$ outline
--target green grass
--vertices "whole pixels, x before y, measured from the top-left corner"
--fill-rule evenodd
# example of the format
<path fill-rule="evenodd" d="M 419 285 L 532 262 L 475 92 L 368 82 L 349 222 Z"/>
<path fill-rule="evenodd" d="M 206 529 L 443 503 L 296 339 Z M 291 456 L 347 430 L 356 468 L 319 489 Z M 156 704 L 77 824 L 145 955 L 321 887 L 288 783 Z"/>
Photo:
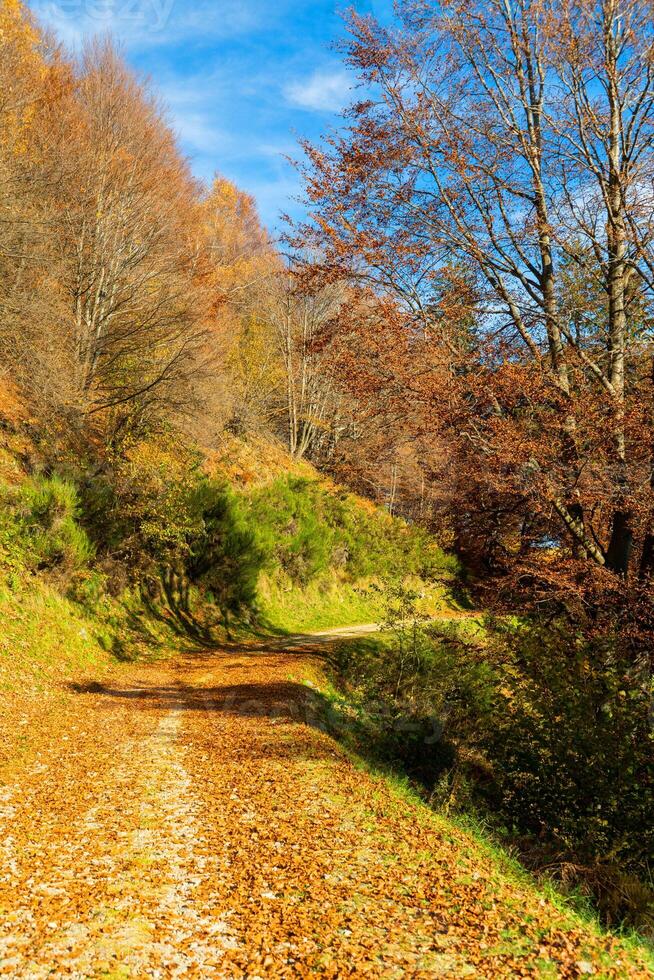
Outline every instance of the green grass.
<path fill-rule="evenodd" d="M 282 573 L 262 576 L 259 583 L 258 594 L 262 622 L 276 631 L 290 633 L 302 633 L 378 622 L 383 612 L 383 604 L 380 594 L 370 589 L 371 580 L 366 578 L 352 584 L 337 572 L 332 571 L 318 577 L 303 588 Z M 425 615 L 440 616 L 456 610 L 447 588 L 439 582 L 424 583 L 414 578 L 415 585 L 425 593 L 421 605 Z M 468 628 L 472 634 L 477 620 L 471 620 Z"/>
<path fill-rule="evenodd" d="M 262 621 L 275 630 L 290 633 L 308 632 L 335 627 L 371 623 L 375 622 L 381 611 L 378 597 L 365 592 L 365 582 L 359 586 L 339 580 L 336 574 L 325 575 L 301 588 L 294 584 L 286 577 L 280 574 L 272 577 L 263 575 L 259 585 L 259 599 Z"/>
<path fill-rule="evenodd" d="M 105 595 L 88 605 L 62 595 L 57 586 L 37 577 L 12 574 L 0 579 L 0 691 L 19 691 L 26 681 L 35 689 L 48 687 L 54 679 L 79 677 L 99 668 L 107 668 L 121 661 L 162 659 L 179 649 L 182 640 L 166 617 L 156 618 L 144 607 L 137 593 L 127 591 L 117 600 Z"/>
<path fill-rule="evenodd" d="M 0 620 L 2 627 L 0 638 L 0 689 L 15 690 L 22 684 L 27 672 L 36 688 L 54 674 L 78 674 L 110 660 L 98 623 L 86 616 L 81 608 L 61 595 L 56 589 L 42 581 L 30 580 L 25 583 L 15 583 L 11 589 L 6 582 L 0 585 Z"/>

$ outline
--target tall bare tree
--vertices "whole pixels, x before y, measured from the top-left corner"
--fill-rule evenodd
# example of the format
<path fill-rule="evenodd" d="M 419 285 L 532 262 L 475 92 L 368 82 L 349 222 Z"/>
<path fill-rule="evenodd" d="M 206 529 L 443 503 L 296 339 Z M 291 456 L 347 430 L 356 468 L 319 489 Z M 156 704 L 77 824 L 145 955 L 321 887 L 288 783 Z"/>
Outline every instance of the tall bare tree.
<path fill-rule="evenodd" d="M 336 316 L 343 301 L 343 288 L 338 285 L 328 285 L 314 291 L 300 288 L 290 268 L 278 272 L 272 285 L 267 314 L 274 327 L 283 368 L 286 400 L 285 411 L 287 421 L 289 450 L 294 457 L 301 458 L 318 449 L 338 423 L 340 393 L 333 366 L 321 343 L 325 328 Z"/>

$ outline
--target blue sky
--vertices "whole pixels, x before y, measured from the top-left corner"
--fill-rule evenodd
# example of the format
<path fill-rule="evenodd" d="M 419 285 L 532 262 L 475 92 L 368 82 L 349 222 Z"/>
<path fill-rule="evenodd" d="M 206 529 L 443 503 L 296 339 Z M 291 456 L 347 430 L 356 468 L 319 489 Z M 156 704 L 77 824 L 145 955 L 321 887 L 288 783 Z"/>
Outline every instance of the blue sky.
<path fill-rule="evenodd" d="M 350 4 L 329 0 L 173 0 L 32 0 L 30 7 L 71 49 L 80 46 L 85 35 L 110 31 L 135 69 L 149 75 L 168 107 L 172 124 L 197 175 L 207 180 L 218 170 L 256 197 L 263 221 L 274 230 L 280 212 L 300 213 L 301 206 L 293 201 L 301 192 L 297 175 L 284 156 L 297 156 L 297 139 L 300 135 L 315 140 L 338 124 L 339 113 L 352 97 L 352 82 L 332 45 L 345 34 L 341 14 Z M 356 0 L 356 9 L 383 17 L 390 16 L 391 0 Z"/>

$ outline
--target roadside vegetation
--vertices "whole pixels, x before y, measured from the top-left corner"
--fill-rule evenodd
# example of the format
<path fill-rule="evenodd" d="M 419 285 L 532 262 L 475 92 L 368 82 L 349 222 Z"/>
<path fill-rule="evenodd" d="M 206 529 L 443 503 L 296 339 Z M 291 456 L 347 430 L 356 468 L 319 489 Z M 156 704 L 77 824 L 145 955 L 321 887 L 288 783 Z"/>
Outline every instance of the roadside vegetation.
<path fill-rule="evenodd" d="M 627 685 L 625 665 L 616 660 L 613 647 L 593 648 L 582 637 L 550 623 L 545 629 L 527 618 L 447 614 L 444 620 L 429 622 L 417 606 L 415 593 L 403 583 L 389 582 L 384 588 L 379 635 L 338 641 L 328 656 L 327 725 L 346 745 L 386 771 L 408 778 L 415 791 L 442 813 L 484 829 L 485 835 L 514 854 L 531 870 L 601 913 L 605 923 L 632 926 L 654 938 L 654 910 L 649 861 L 653 845 L 650 816 L 654 800 L 649 771 L 654 740 L 651 729 L 649 689 L 644 685 Z"/>
<path fill-rule="evenodd" d="M 458 564 L 428 533 L 329 483 L 305 465 L 301 475 L 294 475 L 291 457 L 286 457 L 287 472 L 253 487 L 234 486 L 216 466 L 209 476 L 200 452 L 189 452 L 180 460 L 153 440 L 96 476 L 62 466 L 67 475 L 20 475 L 20 467 L 13 467 L 14 482 L 0 482 L 0 574 L 6 595 L 20 597 L 38 588 L 60 598 L 63 619 L 72 607 L 91 619 L 90 632 L 108 650 L 125 659 L 141 656 L 156 647 L 168 648 L 174 639 L 205 646 L 233 636 L 296 632 L 376 621 L 381 612 L 379 581 L 389 573 L 419 586 L 425 610 L 437 610 L 451 603 L 450 588 L 457 578 Z"/>

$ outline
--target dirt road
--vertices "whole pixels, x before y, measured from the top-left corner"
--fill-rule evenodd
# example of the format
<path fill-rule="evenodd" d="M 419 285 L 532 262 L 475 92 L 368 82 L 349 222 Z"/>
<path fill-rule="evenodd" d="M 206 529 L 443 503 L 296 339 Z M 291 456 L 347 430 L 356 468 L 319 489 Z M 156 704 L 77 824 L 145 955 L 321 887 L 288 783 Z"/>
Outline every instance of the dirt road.
<path fill-rule="evenodd" d="M 37 696 L 16 724 L 34 732 L 33 745 L 6 773 L 0 789 L 0 975 L 12 977 L 360 977 L 649 976 L 618 944 L 572 922 L 528 887 L 506 877 L 474 843 L 424 807 L 401 797 L 384 781 L 355 767 L 332 739 L 318 728 L 315 695 L 302 682 L 314 669 L 309 658 L 297 650 L 192 654 L 163 665 L 120 668 L 100 683 L 71 687 L 39 717 Z"/>

